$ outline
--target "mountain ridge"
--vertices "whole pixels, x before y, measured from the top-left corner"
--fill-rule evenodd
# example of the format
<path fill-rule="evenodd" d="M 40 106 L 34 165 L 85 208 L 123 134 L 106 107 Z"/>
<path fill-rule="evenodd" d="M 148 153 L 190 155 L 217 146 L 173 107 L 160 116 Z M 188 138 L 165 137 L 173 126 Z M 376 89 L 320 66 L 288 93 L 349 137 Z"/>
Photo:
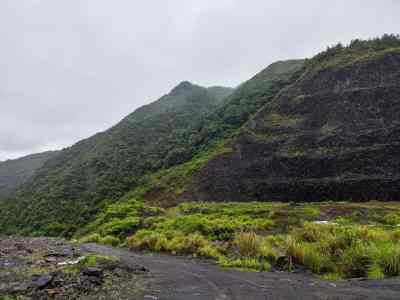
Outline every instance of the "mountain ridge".
<path fill-rule="evenodd" d="M 32 182 L 20 189 L 14 201 L 1 210 L 0 231 L 70 236 L 81 226 L 89 223 L 100 213 L 115 203 L 133 200 L 166 207 L 187 201 L 234 201 L 265 200 L 294 201 L 347 200 L 362 201 L 374 198 L 381 200 L 395 200 L 400 191 L 400 161 L 396 153 L 400 135 L 400 37 L 388 35 L 368 41 L 356 40 L 346 47 L 340 44 L 329 48 L 310 59 L 275 62 L 233 90 L 200 87 L 184 81 L 158 100 L 135 111 L 109 130 L 82 141 L 47 162 Z"/>
<path fill-rule="evenodd" d="M 25 227 L 24 223 L 32 227 L 51 227 L 50 233 L 65 231 L 65 222 L 71 230 L 94 216 L 96 211 L 107 201 L 114 201 L 128 191 L 144 173 L 173 165 L 189 159 L 193 150 L 190 146 L 190 138 L 196 131 L 196 124 L 219 105 L 220 98 L 230 93 L 232 88 L 219 88 L 217 94 L 205 88 L 186 82 L 158 100 L 136 110 L 110 129 L 97 134 L 61 151 L 57 156 L 47 161 L 29 182 L 19 188 L 12 199 L 6 202 L 6 207 L 0 210 L 4 213 L 0 224 L 8 228 Z"/>
<path fill-rule="evenodd" d="M 0 197 L 10 194 L 15 189 L 29 181 L 39 169 L 43 166 L 45 162 L 58 154 L 58 151 L 49 151 L 45 152 L 32 154 L 15 159 L 12 159 L 0 162 Z"/>

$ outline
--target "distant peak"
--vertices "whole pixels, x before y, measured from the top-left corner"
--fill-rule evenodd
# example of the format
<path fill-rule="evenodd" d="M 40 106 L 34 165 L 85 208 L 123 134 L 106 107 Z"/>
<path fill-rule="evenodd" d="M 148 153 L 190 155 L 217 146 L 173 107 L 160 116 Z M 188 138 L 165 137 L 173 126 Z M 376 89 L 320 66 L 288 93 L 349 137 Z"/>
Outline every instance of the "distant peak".
<path fill-rule="evenodd" d="M 182 87 L 182 88 L 186 87 L 190 87 L 194 85 L 190 82 L 188 81 L 183 81 L 179 83 L 177 87 Z"/>
<path fill-rule="evenodd" d="M 195 85 L 188 81 L 182 81 L 174 88 L 173 89 L 171 92 L 173 94 L 184 92 L 192 89 Z"/>

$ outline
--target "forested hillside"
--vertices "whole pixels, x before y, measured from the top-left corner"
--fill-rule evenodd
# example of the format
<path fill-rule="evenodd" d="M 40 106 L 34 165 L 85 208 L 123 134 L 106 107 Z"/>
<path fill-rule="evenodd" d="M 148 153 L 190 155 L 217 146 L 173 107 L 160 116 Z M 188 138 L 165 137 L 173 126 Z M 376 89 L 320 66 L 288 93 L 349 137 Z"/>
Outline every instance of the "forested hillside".
<path fill-rule="evenodd" d="M 274 63 L 234 90 L 220 87 L 205 88 L 183 82 L 156 102 L 138 109 L 112 128 L 66 149 L 43 166 L 30 183 L 20 188 L 14 198 L 1 205 L 0 230 L 7 233 L 62 235 L 70 236 L 89 222 L 88 232 L 110 219 L 131 230 L 138 221 L 136 213 L 144 204 L 165 207 L 188 201 L 239 201 L 260 200 L 309 201 L 332 200 L 396 200 L 400 191 L 400 161 L 397 152 L 400 142 L 400 40 L 398 36 L 386 35 L 381 38 L 366 41 L 356 40 L 347 46 L 339 44 L 307 60 L 292 60 Z"/>
<path fill-rule="evenodd" d="M 232 89 L 220 87 L 205 88 L 183 81 L 169 93 L 155 102 L 138 109 L 115 126 L 60 152 L 57 156 L 46 162 L 30 183 L 19 189 L 13 198 L 5 203 L 1 213 L 0 227 L 18 231 L 22 228 L 33 229 L 45 228 L 47 234 L 57 234 L 61 232 L 73 231 L 81 224 L 92 218 L 101 206 L 108 201 L 113 201 L 135 186 L 137 181 L 143 174 L 171 166 L 190 159 L 196 150 L 192 146 L 198 130 L 197 124 L 218 107 L 223 98 L 231 93 Z"/>
<path fill-rule="evenodd" d="M 45 162 L 51 158 L 56 156 L 58 152 L 56 151 L 52 152 L 46 152 L 38 154 L 31 155 L 18 159 L 5 161 L 0 163 L 0 197 L 6 195 L 10 193 L 18 187 L 30 180 L 34 175 L 37 170 L 42 167 Z"/>
<path fill-rule="evenodd" d="M 182 82 L 168 94 L 151 104 L 140 108 L 125 118 L 122 122 L 105 132 L 98 134 L 63 151 L 55 158 L 47 162 L 32 183 L 19 190 L 15 200 L 7 202 L 2 210 L 3 216 L 0 225 L 3 231 L 34 232 L 41 234 L 69 234 L 92 219 L 105 204 L 113 202 L 130 190 L 141 186 L 148 175 L 159 170 L 165 170 L 188 161 L 198 154 L 213 148 L 216 143 L 230 136 L 238 129 L 264 104 L 269 101 L 285 86 L 290 83 L 298 70 L 302 68 L 303 60 L 275 63 L 252 79 L 242 85 L 231 95 L 232 89 L 220 87 L 203 88 L 187 82 Z"/>

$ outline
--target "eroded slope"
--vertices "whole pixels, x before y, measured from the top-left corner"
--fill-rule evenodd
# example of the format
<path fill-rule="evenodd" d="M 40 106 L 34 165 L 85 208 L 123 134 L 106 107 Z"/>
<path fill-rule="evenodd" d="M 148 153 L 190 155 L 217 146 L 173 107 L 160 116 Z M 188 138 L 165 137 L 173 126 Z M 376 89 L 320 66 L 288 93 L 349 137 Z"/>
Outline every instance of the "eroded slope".
<path fill-rule="evenodd" d="M 398 153 L 400 142 L 400 48 L 375 49 L 370 47 L 358 47 L 354 47 L 331 49 L 308 62 L 304 73 L 298 81 L 288 89 L 283 91 L 274 101 L 264 106 L 251 121 L 246 124 L 241 133 L 231 144 L 235 151 L 215 157 L 203 168 L 183 198 L 194 200 L 283 200 L 300 201 L 385 199 L 397 201 L 400 190 L 400 157 Z"/>

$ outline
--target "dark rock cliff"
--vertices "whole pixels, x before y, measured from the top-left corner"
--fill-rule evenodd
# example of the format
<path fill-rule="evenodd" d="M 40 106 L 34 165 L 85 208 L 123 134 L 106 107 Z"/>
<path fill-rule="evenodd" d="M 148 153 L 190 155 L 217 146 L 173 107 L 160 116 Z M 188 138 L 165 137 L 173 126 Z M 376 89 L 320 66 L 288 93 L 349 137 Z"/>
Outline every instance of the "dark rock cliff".
<path fill-rule="evenodd" d="M 247 125 L 232 143 L 234 151 L 215 157 L 200 171 L 195 182 L 187 190 L 183 197 L 187 199 L 200 200 L 274 200 L 297 201 L 346 200 L 360 201 L 372 199 L 389 200 L 400 200 L 400 52 L 397 48 L 366 55 L 359 59 L 322 68 L 309 68 L 298 81 L 282 93 L 271 103 L 266 105 Z"/>

